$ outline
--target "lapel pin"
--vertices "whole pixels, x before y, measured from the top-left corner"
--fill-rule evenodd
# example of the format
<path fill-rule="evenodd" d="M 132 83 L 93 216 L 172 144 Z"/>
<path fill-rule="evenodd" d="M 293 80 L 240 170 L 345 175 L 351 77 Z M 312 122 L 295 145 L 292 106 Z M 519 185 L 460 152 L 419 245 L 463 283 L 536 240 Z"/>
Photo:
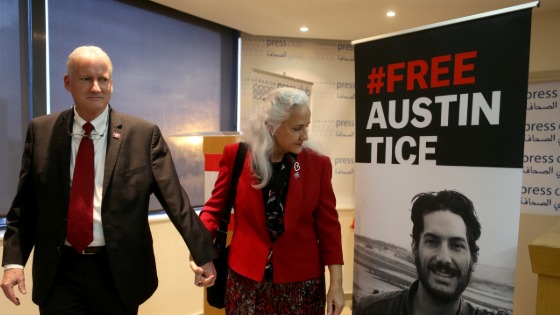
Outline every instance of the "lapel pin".
<path fill-rule="evenodd" d="M 113 131 L 112 136 L 114 139 L 119 139 L 121 138 L 121 134 L 118 132 L 114 132 Z"/>
<path fill-rule="evenodd" d="M 300 174 L 299 175 L 300 166 L 299 162 L 295 162 L 294 164 L 294 168 L 295 172 L 294 176 L 297 180 L 299 178 Z"/>

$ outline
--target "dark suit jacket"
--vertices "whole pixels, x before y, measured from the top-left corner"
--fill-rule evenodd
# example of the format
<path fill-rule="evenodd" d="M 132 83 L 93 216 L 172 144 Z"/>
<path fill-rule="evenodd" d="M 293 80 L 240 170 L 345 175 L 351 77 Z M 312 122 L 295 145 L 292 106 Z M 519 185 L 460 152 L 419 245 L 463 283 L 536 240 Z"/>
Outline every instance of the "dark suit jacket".
<path fill-rule="evenodd" d="M 318 277 L 324 274 L 324 265 L 343 264 L 341 237 L 341 229 L 336 208 L 336 200 L 331 183 L 332 169 L 330 158 L 305 148 L 297 157 L 300 170 L 291 169 L 285 209 L 284 224 L 285 230 L 279 239 L 272 244 L 265 222 L 265 206 L 262 191 L 252 187 L 250 183 L 255 183 L 255 179 L 249 169 L 250 151 L 247 152 L 244 168 L 240 176 L 235 201 L 234 232 L 230 248 L 229 265 L 236 272 L 255 281 L 262 281 L 269 248 L 274 246 L 273 263 L 274 268 L 273 279 L 274 283 L 298 282 Z M 239 143 L 225 146 L 223 157 L 220 163 L 220 170 L 211 197 L 205 204 L 200 216 L 207 228 L 215 235 L 222 209 L 231 184 L 231 173 Z"/>
<path fill-rule="evenodd" d="M 158 127 L 147 121 L 110 110 L 110 125 L 106 135 L 108 143 L 105 165 L 101 214 L 107 252 L 113 277 L 122 299 L 127 305 L 139 305 L 150 297 L 158 286 L 151 234 L 148 221 L 149 196 L 154 193 L 188 246 L 196 263 L 200 265 L 208 262 L 215 257 L 210 235 L 191 206 L 187 195 L 180 184 L 171 155 Z M 34 247 L 33 280 L 33 301 L 40 305 L 45 301 L 52 285 L 65 241 L 70 185 L 71 138 L 68 134 L 68 124 L 72 125 L 73 109 L 33 119 L 28 128 L 17 192 L 7 216 L 8 223 L 4 238 L 3 264 L 25 264 Z"/>

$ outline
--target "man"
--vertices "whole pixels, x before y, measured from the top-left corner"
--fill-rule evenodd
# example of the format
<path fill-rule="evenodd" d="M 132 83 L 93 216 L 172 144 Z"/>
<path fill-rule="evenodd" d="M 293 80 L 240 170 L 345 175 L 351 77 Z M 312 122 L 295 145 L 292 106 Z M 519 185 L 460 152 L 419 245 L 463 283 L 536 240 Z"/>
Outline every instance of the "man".
<path fill-rule="evenodd" d="M 5 270 L 1 286 L 7 298 L 15 304 L 20 305 L 13 289 L 16 285 L 21 293 L 26 294 L 23 268 L 34 248 L 33 279 L 33 301 L 38 304 L 41 314 L 137 314 L 139 305 L 149 298 L 157 287 L 157 277 L 148 214 L 149 196 L 154 193 L 188 246 L 195 262 L 202 267 L 202 272 L 194 274 L 198 286 L 211 286 L 215 280 L 215 271 L 212 260 L 216 256 L 210 235 L 194 211 L 187 195 L 180 184 L 171 155 L 158 127 L 150 122 L 117 112 L 108 105 L 112 94 L 112 64 L 108 56 L 102 49 L 92 46 L 83 46 L 74 50 L 68 58 L 64 86 L 71 94 L 75 104 L 73 108 L 62 112 L 33 119 L 28 128 L 17 192 L 7 216 L 7 228 L 4 238 L 3 266 Z"/>
<path fill-rule="evenodd" d="M 478 254 L 479 248 L 476 243 L 481 234 L 481 226 L 479 222 L 472 201 L 458 191 L 444 190 L 445 191 L 418 194 L 413 199 L 411 214 L 411 219 L 413 223 L 412 240 L 412 251 L 419 280 L 417 280 L 407 289 L 399 291 L 374 294 L 361 300 L 356 307 L 353 314 L 392 315 L 418 314 L 427 315 L 444 315 L 495 314 L 483 309 L 479 309 L 462 299 L 461 295 L 467 287 L 478 260 Z M 504 311 L 498 311 L 497 314 L 508 314 Z"/>

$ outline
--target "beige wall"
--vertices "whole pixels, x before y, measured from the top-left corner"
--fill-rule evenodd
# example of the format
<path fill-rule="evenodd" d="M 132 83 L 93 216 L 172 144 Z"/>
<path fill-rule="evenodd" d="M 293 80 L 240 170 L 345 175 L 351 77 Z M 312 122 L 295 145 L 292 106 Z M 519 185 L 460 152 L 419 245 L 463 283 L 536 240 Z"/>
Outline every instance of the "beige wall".
<path fill-rule="evenodd" d="M 530 60 L 530 65 L 529 70 L 531 79 L 540 78 L 548 76 L 548 79 L 560 79 L 560 39 L 560 10 L 539 12 L 539 8 L 535 8 L 532 21 L 531 41 Z"/>

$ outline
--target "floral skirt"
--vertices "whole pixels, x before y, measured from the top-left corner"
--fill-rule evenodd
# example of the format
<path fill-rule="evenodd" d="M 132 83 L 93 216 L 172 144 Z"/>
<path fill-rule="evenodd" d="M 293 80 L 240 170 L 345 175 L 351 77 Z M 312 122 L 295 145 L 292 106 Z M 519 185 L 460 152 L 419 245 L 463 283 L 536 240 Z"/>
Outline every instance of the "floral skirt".
<path fill-rule="evenodd" d="M 274 284 L 271 279 L 264 279 L 261 283 L 247 278 L 237 273 L 230 269 L 228 275 L 225 302 L 225 310 L 227 315 L 312 315 L 317 314 L 324 315 L 326 299 L 324 276 L 300 282 Z"/>

